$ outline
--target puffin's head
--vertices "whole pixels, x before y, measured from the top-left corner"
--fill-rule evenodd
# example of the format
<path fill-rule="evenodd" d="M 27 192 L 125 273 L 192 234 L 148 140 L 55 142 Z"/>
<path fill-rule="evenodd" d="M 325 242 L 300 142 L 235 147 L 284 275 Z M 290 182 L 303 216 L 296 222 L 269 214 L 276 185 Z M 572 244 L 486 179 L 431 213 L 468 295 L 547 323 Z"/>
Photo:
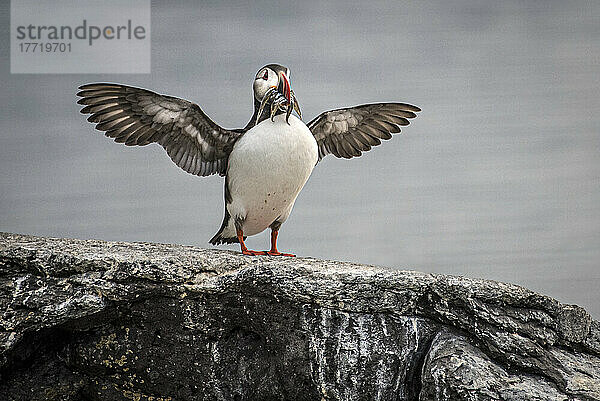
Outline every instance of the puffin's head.
<path fill-rule="evenodd" d="M 290 85 L 290 69 L 278 64 L 270 64 L 263 67 L 257 72 L 253 85 L 254 98 L 261 104 L 261 111 L 267 103 L 272 103 L 283 97 L 284 103 L 272 110 L 271 116 L 279 109 L 288 111 L 288 116 L 294 108 L 300 117 L 301 115 L 299 106 Z"/>
<path fill-rule="evenodd" d="M 276 64 L 269 64 L 260 69 L 257 73 L 254 82 L 253 87 L 255 99 L 261 102 L 267 92 L 271 88 L 275 88 L 290 102 L 290 87 L 289 83 L 290 75 L 290 70 L 286 67 Z"/>

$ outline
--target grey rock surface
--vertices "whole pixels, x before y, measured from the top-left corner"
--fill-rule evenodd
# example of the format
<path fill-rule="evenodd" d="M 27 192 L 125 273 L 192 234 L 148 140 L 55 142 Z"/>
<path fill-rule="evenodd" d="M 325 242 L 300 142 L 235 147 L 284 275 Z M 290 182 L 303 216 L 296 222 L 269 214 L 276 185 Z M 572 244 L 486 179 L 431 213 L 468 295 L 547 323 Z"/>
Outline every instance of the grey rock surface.
<path fill-rule="evenodd" d="M 501 400 L 600 400 L 600 325 L 581 308 L 560 302 L 515 285 L 470 278 L 427 274 L 309 258 L 248 257 L 232 252 L 173 245 L 45 238 L 0 233 L 0 400 Z"/>

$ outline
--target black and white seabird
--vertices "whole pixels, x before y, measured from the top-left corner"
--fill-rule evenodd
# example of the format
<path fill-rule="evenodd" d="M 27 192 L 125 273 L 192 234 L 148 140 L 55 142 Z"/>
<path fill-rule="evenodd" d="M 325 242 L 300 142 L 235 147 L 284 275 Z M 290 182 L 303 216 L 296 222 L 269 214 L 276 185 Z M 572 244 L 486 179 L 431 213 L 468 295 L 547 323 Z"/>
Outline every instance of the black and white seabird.
<path fill-rule="evenodd" d="M 269 64 L 258 71 L 254 80 L 254 113 L 247 125 L 240 129 L 225 129 L 213 122 L 198 105 L 179 98 L 163 95 L 144 89 L 111 83 L 91 83 L 80 87 L 78 103 L 85 106 L 80 112 L 91 115 L 87 121 L 97 123 L 96 128 L 121 144 L 143 146 L 154 142 L 161 145 L 175 164 L 187 172 L 199 176 L 218 174 L 225 177 L 225 215 L 220 229 L 210 241 L 213 245 L 238 242 L 244 255 L 295 255 L 279 252 L 277 248 L 278 231 L 290 214 L 296 199 L 316 164 L 329 153 L 341 159 L 356 157 L 387 140 L 420 111 L 418 107 L 402 103 L 383 103 L 367 104 L 323 112 L 307 124 L 302 121 L 298 102 L 290 85 L 290 69 L 277 64 Z M 259 233 L 271 227 L 271 249 L 265 252 L 248 250 L 244 243 L 246 237 Z"/>

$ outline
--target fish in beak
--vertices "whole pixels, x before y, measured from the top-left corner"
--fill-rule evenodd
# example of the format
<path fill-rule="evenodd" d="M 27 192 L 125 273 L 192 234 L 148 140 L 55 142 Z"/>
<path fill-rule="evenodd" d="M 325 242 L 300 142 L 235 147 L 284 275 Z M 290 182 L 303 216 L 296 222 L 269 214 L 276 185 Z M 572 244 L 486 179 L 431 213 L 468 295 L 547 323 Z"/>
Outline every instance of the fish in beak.
<path fill-rule="evenodd" d="M 291 89 L 289 81 L 287 77 L 284 73 L 280 73 L 280 86 L 279 90 L 283 95 L 287 101 L 286 117 L 286 121 L 289 125 L 289 117 L 294 109 L 300 118 L 302 118 L 300 108 L 297 100 L 294 93 Z"/>
<path fill-rule="evenodd" d="M 273 122 L 274 117 L 279 110 L 286 112 L 286 121 L 289 125 L 289 118 L 293 110 L 295 110 L 301 120 L 302 117 L 299 104 L 291 87 L 287 76 L 282 72 L 278 73 L 279 81 L 277 87 L 271 87 L 265 94 L 262 100 L 257 117 L 257 122 L 265 107 L 269 103 L 271 103 L 270 117 Z"/>

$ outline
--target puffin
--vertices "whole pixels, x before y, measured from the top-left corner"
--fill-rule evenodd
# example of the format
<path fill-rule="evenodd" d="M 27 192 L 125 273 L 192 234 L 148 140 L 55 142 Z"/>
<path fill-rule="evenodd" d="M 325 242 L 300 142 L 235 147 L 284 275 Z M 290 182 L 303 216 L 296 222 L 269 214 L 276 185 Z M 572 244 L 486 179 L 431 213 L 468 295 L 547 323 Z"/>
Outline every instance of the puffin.
<path fill-rule="evenodd" d="M 146 89 L 114 83 L 91 83 L 80 86 L 77 103 L 84 106 L 80 111 L 90 115 L 87 119 L 108 137 L 127 146 L 144 146 L 155 142 L 163 147 L 173 162 L 187 173 L 199 176 L 219 175 L 224 177 L 225 212 L 221 227 L 209 242 L 214 245 L 226 243 L 239 243 L 243 255 L 296 256 L 277 249 L 277 241 L 279 230 L 290 214 L 298 195 L 317 164 L 327 155 L 349 159 L 360 155 L 400 132 L 421 109 L 407 103 L 371 103 L 325 111 L 306 124 L 302 120 L 300 107 L 290 83 L 290 69 L 278 64 L 269 64 L 258 70 L 253 82 L 254 113 L 245 127 L 237 129 L 225 129 L 208 117 L 197 104 L 180 98 L 160 94 Z M 248 250 L 244 242 L 247 237 L 260 233 L 269 227 L 271 231 L 271 246 L 269 251 Z"/>

